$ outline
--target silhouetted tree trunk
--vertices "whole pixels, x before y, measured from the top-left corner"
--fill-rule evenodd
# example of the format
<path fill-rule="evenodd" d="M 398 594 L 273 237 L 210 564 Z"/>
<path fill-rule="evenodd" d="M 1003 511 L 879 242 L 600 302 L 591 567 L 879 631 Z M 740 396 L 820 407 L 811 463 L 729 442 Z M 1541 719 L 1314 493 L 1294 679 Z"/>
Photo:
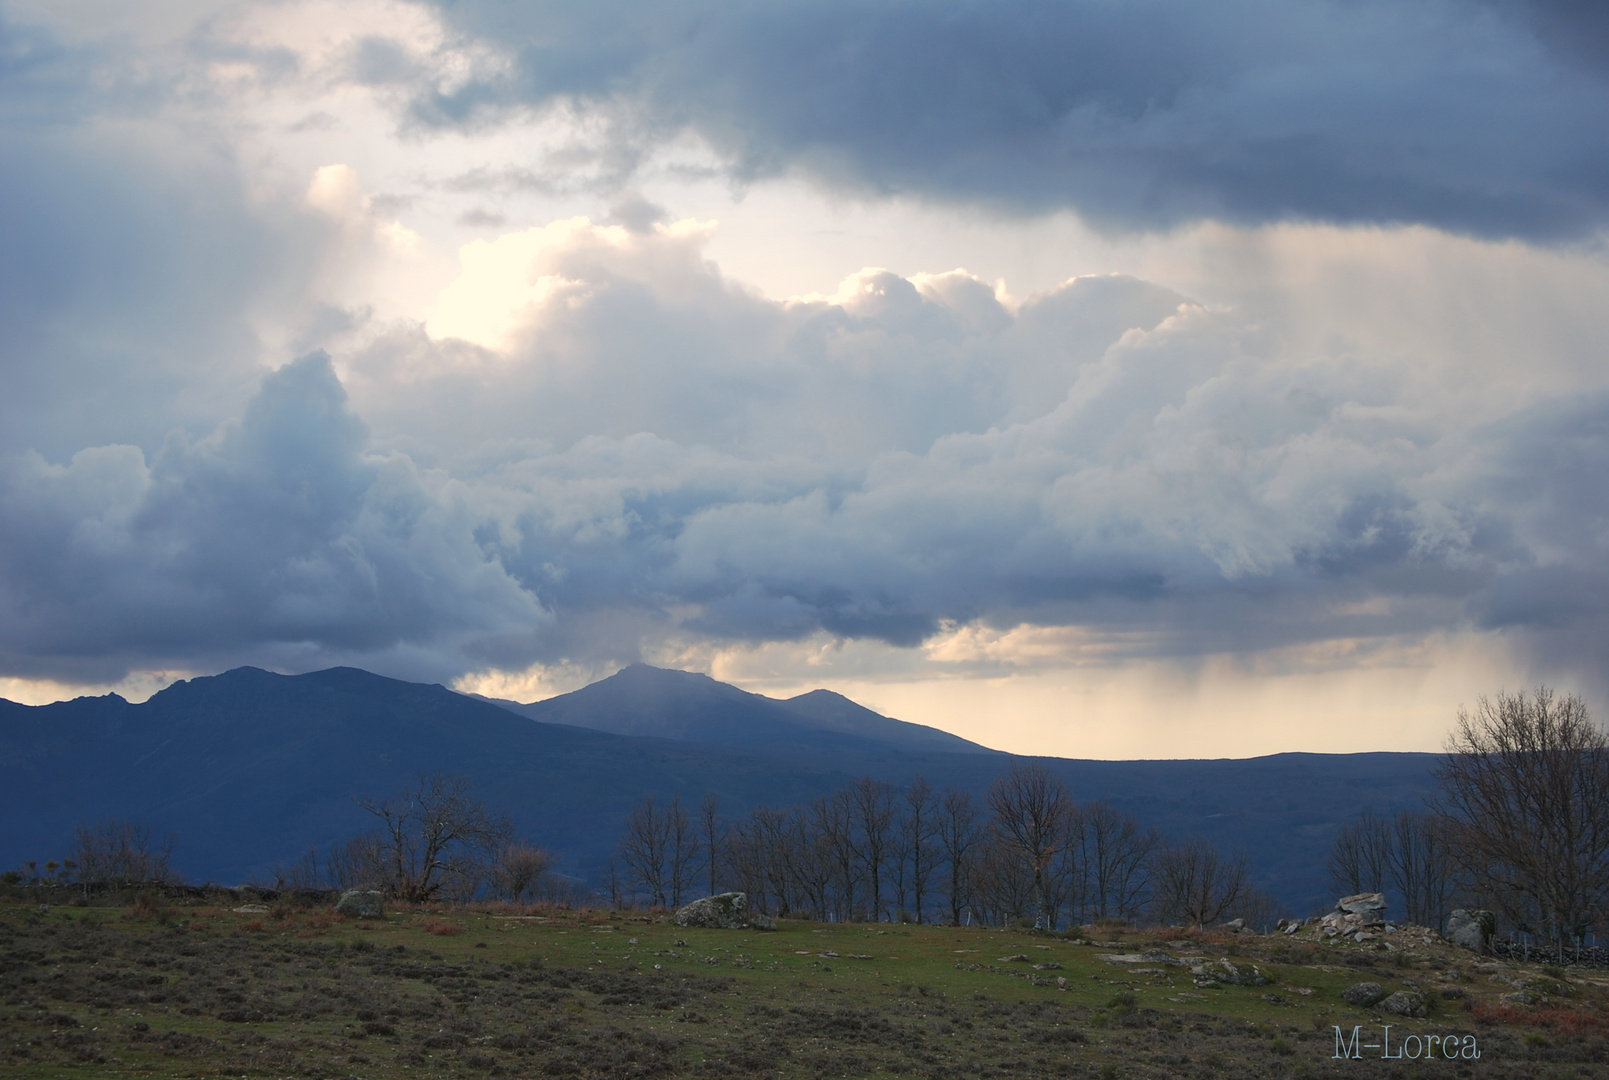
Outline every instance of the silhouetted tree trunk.
<path fill-rule="evenodd" d="M 967 904 L 967 891 L 971 876 L 971 864 L 977 841 L 977 812 L 969 793 L 948 787 L 940 801 L 937 833 L 948 869 L 946 894 L 950 913 L 950 925 L 957 926 L 962 924 L 963 912 Z"/>
<path fill-rule="evenodd" d="M 848 794 L 851 819 L 858 841 L 856 853 L 869 887 L 869 914 L 872 921 L 880 921 L 883 915 L 883 879 L 894 829 L 894 811 L 893 788 L 887 782 L 864 777 L 850 786 Z"/>
<path fill-rule="evenodd" d="M 708 875 L 708 895 L 715 895 L 719 892 L 718 885 L 720 863 L 724 837 L 719 818 L 719 802 L 715 793 L 706 793 L 700 801 L 699 820 Z"/>
<path fill-rule="evenodd" d="M 682 906 L 684 889 L 691 884 L 692 870 L 699 857 L 698 834 L 678 797 L 673 798 L 671 803 L 666 809 L 667 849 L 671 906 L 678 907 Z"/>
<path fill-rule="evenodd" d="M 910 880 L 915 922 L 924 923 L 924 901 L 935 858 L 933 843 L 937 827 L 934 794 L 931 785 L 919 774 L 905 792 L 906 810 L 903 830 L 905 851 L 910 867 Z"/>

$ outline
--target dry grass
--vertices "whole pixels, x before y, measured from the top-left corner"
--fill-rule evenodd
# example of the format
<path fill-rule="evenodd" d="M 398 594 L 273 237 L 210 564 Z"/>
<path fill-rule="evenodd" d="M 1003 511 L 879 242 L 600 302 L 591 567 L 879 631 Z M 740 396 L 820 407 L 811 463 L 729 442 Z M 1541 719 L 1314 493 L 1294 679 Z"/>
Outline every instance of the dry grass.
<path fill-rule="evenodd" d="M 1389 1019 L 1395 1031 L 1476 1032 L 1482 1049 L 1479 1078 L 1605 1075 L 1609 1046 L 1599 1025 L 1605 988 L 1578 976 L 1568 1008 L 1515 1009 L 1496 1000 L 1508 987 L 1490 983 L 1471 957 L 1448 950 L 1415 952 L 1405 968 L 1388 952 L 1279 939 L 1101 929 L 1095 935 L 1131 953 L 1153 949 L 1258 963 L 1275 983 L 1197 990 L 1184 966 L 1138 970 L 1101 961 L 1113 948 L 1075 944 L 1064 937 L 973 929 L 784 923 L 776 934 L 688 930 L 644 913 L 489 905 L 471 910 L 394 911 L 383 920 L 345 922 L 329 912 L 300 910 L 279 919 L 215 908 L 169 911 L 169 922 L 103 911 L 0 905 L 0 1076 L 480 1077 L 771 1078 L 786 1080 L 865 1076 L 960 1080 L 1030 1077 L 1266 1078 L 1395 1076 L 1398 1066 L 1376 1061 L 1335 1062 L 1332 1025 L 1375 1022 L 1340 1000 L 1340 990 L 1366 977 L 1394 989 L 1416 985 L 1433 1000 L 1431 1020 Z M 1001 959 L 1021 953 L 1061 965 L 1047 970 Z M 1454 1063 L 1424 1063 L 1424 1076 L 1460 1076 Z M 1438 987 L 1463 990 L 1465 999 L 1442 999 Z"/>

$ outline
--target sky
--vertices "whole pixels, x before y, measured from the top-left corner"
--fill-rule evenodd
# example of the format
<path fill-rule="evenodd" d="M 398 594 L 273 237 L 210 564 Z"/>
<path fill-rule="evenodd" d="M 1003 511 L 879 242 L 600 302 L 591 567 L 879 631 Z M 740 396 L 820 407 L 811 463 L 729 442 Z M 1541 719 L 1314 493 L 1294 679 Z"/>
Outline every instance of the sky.
<path fill-rule="evenodd" d="M 249 664 L 289 673 L 341 665 L 527 701 L 575 689 L 635 661 L 701 671 L 772 696 L 829 686 L 883 712 L 1017 752 L 1111 758 L 1439 749 L 1460 704 L 1542 682 L 1609 707 L 1609 8 L 1563 0 L 999 0 L 690 2 L 0 0 L 0 696 L 33 703 L 113 690 L 138 701 L 174 680 Z"/>

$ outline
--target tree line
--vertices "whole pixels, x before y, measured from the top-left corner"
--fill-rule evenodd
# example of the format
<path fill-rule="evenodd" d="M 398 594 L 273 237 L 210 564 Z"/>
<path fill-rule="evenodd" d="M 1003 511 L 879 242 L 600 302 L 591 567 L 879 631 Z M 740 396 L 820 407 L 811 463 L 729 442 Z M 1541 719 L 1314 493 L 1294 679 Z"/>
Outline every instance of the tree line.
<path fill-rule="evenodd" d="M 1406 811 L 1388 819 L 1366 812 L 1339 831 L 1327 860 L 1332 882 L 1340 892 L 1388 892 L 1406 921 L 1439 928 L 1455 906 L 1493 910 L 1508 931 L 1537 936 L 1563 946 L 1578 943 L 1609 914 L 1609 742 L 1578 695 L 1558 696 L 1545 686 L 1533 691 L 1478 698 L 1475 709 L 1461 709 L 1435 773 L 1439 788 L 1424 811 Z"/>
<path fill-rule="evenodd" d="M 1199 837 L 1174 842 L 1101 801 L 1078 805 L 1060 780 L 1038 763 L 1018 761 L 978 799 L 966 791 L 935 788 L 920 775 L 902 786 L 866 776 L 805 804 L 781 808 L 761 806 L 734 820 L 723 818 L 717 797 L 707 794 L 691 810 L 677 798 L 644 797 L 631 811 L 608 880 L 611 902 L 676 907 L 697 896 L 733 889 L 746 892 L 755 908 L 773 916 L 817 919 L 1037 925 L 1043 927 L 1154 917 L 1163 921 L 1204 925 L 1239 916 L 1251 923 L 1270 923 L 1281 915 L 1278 903 L 1251 886 L 1244 857 L 1223 855 Z"/>

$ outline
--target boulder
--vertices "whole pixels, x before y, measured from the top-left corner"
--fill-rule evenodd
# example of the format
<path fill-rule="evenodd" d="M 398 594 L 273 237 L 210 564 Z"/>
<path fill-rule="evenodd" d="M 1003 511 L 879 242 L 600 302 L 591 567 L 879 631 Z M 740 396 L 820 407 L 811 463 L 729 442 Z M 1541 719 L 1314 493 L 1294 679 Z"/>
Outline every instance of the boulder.
<path fill-rule="evenodd" d="M 1495 917 L 1492 912 L 1483 910 L 1456 909 L 1450 913 L 1447 920 L 1446 938 L 1452 943 L 1480 953 L 1490 952 L 1490 943 L 1495 931 Z"/>
<path fill-rule="evenodd" d="M 1255 965 L 1237 966 L 1225 957 L 1218 960 L 1191 967 L 1190 971 L 1199 986 L 1209 982 L 1215 985 L 1261 986 L 1270 984 L 1272 980 Z"/>
<path fill-rule="evenodd" d="M 679 909 L 674 916 L 674 922 L 681 926 L 720 929 L 741 929 L 776 930 L 776 924 L 767 915 L 749 910 L 746 892 L 729 892 L 696 900 Z"/>
<path fill-rule="evenodd" d="M 383 895 L 379 890 L 367 889 L 355 889 L 343 892 L 335 907 L 337 913 L 350 918 L 368 919 L 383 917 Z"/>
<path fill-rule="evenodd" d="M 1336 902 L 1336 910 L 1351 914 L 1362 914 L 1367 912 L 1384 911 L 1387 906 L 1382 892 L 1357 894 L 1341 898 Z"/>
<path fill-rule="evenodd" d="M 1362 982 L 1353 985 L 1344 990 L 1341 995 L 1344 1001 L 1355 1006 L 1364 1007 L 1373 1005 L 1387 997 L 1386 992 L 1380 984 L 1372 982 Z"/>
<path fill-rule="evenodd" d="M 1425 1018 L 1428 1014 L 1428 1008 L 1424 998 L 1418 993 L 1411 991 L 1398 991 L 1380 1001 L 1377 1007 L 1384 1012 L 1411 1018 Z"/>
<path fill-rule="evenodd" d="M 1245 922 L 1243 918 L 1237 918 L 1224 924 L 1224 929 L 1233 932 L 1239 933 L 1245 931 Z"/>

